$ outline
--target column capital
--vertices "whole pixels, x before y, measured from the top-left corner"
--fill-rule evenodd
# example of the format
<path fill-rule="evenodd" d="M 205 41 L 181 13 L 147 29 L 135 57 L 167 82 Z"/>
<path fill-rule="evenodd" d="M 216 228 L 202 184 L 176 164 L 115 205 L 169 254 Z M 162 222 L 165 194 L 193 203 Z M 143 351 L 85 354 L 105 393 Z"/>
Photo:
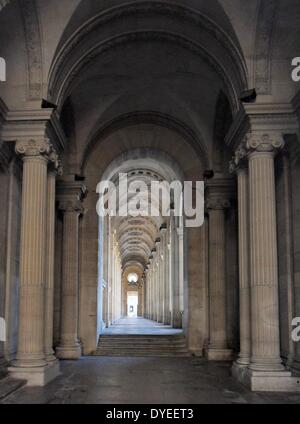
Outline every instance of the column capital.
<path fill-rule="evenodd" d="M 16 154 L 20 155 L 23 157 L 34 157 L 43 156 L 50 159 L 50 155 L 54 154 L 54 150 L 49 140 L 45 137 L 42 137 L 33 139 L 29 138 L 21 138 L 16 141 L 15 150 Z"/>
<path fill-rule="evenodd" d="M 284 140 L 282 135 L 278 132 L 274 133 L 268 132 L 270 133 L 254 133 L 256 132 L 248 134 L 245 141 L 246 147 L 250 156 L 253 153 L 271 153 L 273 154 L 280 150 L 284 147 Z"/>
<path fill-rule="evenodd" d="M 231 205 L 229 200 L 221 197 L 215 197 L 217 198 L 212 198 L 207 200 L 206 205 L 206 207 L 208 211 L 215 210 L 224 210 L 230 208 Z"/>
<path fill-rule="evenodd" d="M 86 197 L 87 193 L 87 189 L 85 185 L 81 182 L 75 181 L 59 181 L 57 189 L 57 196 L 58 200 L 70 200 L 68 199 L 77 200 L 82 200 Z"/>
<path fill-rule="evenodd" d="M 72 200 L 68 199 L 70 200 L 61 200 L 59 203 L 59 209 L 64 212 L 76 212 L 83 215 L 84 209 L 80 200 Z"/>
<path fill-rule="evenodd" d="M 254 153 L 265 153 L 276 154 L 277 151 L 283 149 L 285 143 L 282 134 L 279 132 L 263 132 L 251 131 L 243 138 L 242 142 L 236 151 L 231 163 L 232 167 L 241 165 Z"/>

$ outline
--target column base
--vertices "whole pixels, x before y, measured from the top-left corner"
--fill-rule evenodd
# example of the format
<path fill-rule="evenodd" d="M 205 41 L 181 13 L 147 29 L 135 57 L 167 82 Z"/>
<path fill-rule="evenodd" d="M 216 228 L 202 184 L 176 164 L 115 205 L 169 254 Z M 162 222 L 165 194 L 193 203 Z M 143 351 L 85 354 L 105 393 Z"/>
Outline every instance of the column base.
<path fill-rule="evenodd" d="M 72 346 L 60 346 L 56 348 L 56 355 L 58 359 L 67 360 L 76 360 L 80 358 L 82 353 L 80 345 L 76 345 Z"/>
<path fill-rule="evenodd" d="M 54 351 L 52 352 L 46 353 L 45 355 L 45 359 L 47 363 L 52 363 L 56 361 L 57 359 L 55 355 L 54 356 Z"/>
<path fill-rule="evenodd" d="M 27 381 L 26 385 L 30 387 L 34 387 L 38 386 L 41 387 L 45 386 L 50 382 L 56 378 L 61 374 L 60 371 L 59 361 L 56 361 L 43 367 L 17 367 L 11 366 L 8 370 L 10 376 L 16 379 L 25 380 Z"/>
<path fill-rule="evenodd" d="M 233 356 L 233 351 L 229 349 L 224 349 L 208 348 L 206 352 L 206 356 L 207 360 L 212 361 L 231 361 L 234 359 Z"/>
<path fill-rule="evenodd" d="M 248 388 L 252 391 L 261 392 L 300 392 L 300 379 L 296 377 L 292 376 L 291 372 L 287 371 L 253 371 L 248 368 L 244 372 L 239 373 L 239 381 Z"/>

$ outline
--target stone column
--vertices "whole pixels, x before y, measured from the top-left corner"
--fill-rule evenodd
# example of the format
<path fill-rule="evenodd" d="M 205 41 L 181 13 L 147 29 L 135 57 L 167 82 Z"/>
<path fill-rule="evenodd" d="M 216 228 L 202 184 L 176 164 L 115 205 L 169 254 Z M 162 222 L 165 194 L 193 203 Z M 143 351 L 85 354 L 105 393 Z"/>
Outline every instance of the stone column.
<path fill-rule="evenodd" d="M 56 361 L 53 348 L 53 324 L 54 302 L 54 263 L 55 229 L 55 211 L 56 189 L 57 164 L 53 164 L 48 173 L 47 186 L 47 227 L 46 250 L 47 254 L 46 263 L 45 297 L 45 322 L 44 345 L 45 355 L 47 363 Z"/>
<path fill-rule="evenodd" d="M 281 156 L 277 162 L 277 169 L 280 174 L 280 177 L 277 182 L 277 215 L 278 213 L 277 226 L 278 230 L 282 236 L 278 240 L 278 250 L 280 250 L 279 261 L 279 293 L 280 325 L 282 326 L 281 349 L 281 353 L 286 359 L 286 364 L 289 368 L 293 367 L 296 345 L 291 337 L 292 327 L 292 321 L 296 315 L 294 302 L 295 298 L 294 273 L 295 266 L 294 259 L 294 249 L 293 228 L 292 209 L 293 205 L 292 198 L 292 188 L 291 177 L 290 158 L 286 150 Z"/>
<path fill-rule="evenodd" d="M 208 349 L 206 353 L 209 360 L 220 361 L 232 360 L 232 351 L 228 349 L 227 330 L 226 305 L 226 257 L 225 228 L 225 211 L 229 206 L 228 200 L 219 193 L 213 193 L 209 198 L 207 205 L 209 216 L 209 290 L 210 312 L 210 333 Z"/>
<path fill-rule="evenodd" d="M 144 316 L 147 320 L 148 319 L 149 307 L 149 275 L 148 264 L 145 271 L 145 290 L 145 311 Z"/>
<path fill-rule="evenodd" d="M 164 234 L 164 284 L 165 288 L 164 289 L 164 323 L 165 325 L 169 325 L 171 324 L 170 313 L 170 287 L 169 266 L 169 252 L 168 233 L 167 229 L 165 229 Z"/>
<path fill-rule="evenodd" d="M 176 220 L 174 216 L 175 215 L 171 215 L 170 223 L 171 227 L 171 262 L 172 260 L 171 269 L 171 273 L 172 295 L 172 304 L 171 323 L 174 328 L 182 328 L 182 316 L 180 310 L 180 295 L 179 264 L 179 245 L 178 241 L 179 241 L 176 224 Z"/>
<path fill-rule="evenodd" d="M 181 222 L 181 224 L 179 228 L 177 228 L 178 242 L 178 265 L 179 287 L 179 303 L 180 313 L 182 318 L 180 319 L 183 319 L 184 309 L 184 229 Z"/>
<path fill-rule="evenodd" d="M 250 241 L 250 282 L 251 304 L 251 360 L 249 368 L 244 380 L 247 385 L 254 391 L 300 391 L 299 379 L 291 377 L 291 373 L 285 370 L 280 355 L 279 307 L 278 288 L 278 268 L 276 214 L 275 185 L 274 158 L 277 152 L 284 144 L 281 136 L 276 133 L 265 134 L 253 133 L 248 137 L 246 146 L 248 150 L 249 162 L 249 187 Z"/>
<path fill-rule="evenodd" d="M 78 359 L 81 355 L 81 346 L 78 339 L 78 318 L 79 296 L 79 216 L 83 213 L 82 200 L 87 190 L 83 185 L 76 182 L 70 183 L 63 183 L 59 188 L 59 192 L 58 199 L 61 201 L 59 206 L 63 213 L 63 254 L 62 277 L 61 305 L 61 328 L 60 343 L 56 350 L 57 357 L 61 359 Z"/>
<path fill-rule="evenodd" d="M 153 320 L 153 256 L 150 256 L 149 263 L 149 319 L 152 320 Z"/>
<path fill-rule="evenodd" d="M 280 372 L 284 370 L 280 356 L 279 322 L 278 279 L 276 221 L 275 186 L 274 159 L 277 144 L 278 148 L 284 143 L 278 139 L 273 140 L 267 135 L 250 137 L 247 146 L 250 150 L 249 159 L 250 218 L 250 261 L 251 283 L 252 353 L 250 368 L 253 372 L 252 376 L 257 376 L 256 372 Z"/>
<path fill-rule="evenodd" d="M 154 320 L 158 322 L 159 320 L 159 291 L 158 284 L 159 276 L 158 269 L 159 271 L 158 254 L 156 250 L 156 252 L 154 262 L 154 295 L 153 299 L 154 309 Z"/>
<path fill-rule="evenodd" d="M 162 280 L 163 286 L 163 323 L 166 325 L 170 325 L 169 307 L 169 283 L 168 276 L 169 272 L 168 261 L 168 254 L 167 231 L 167 227 L 165 224 L 161 229 L 162 237 L 161 235 L 162 243 L 162 251 L 163 257 L 162 261 L 163 273 L 163 282 Z"/>
<path fill-rule="evenodd" d="M 239 245 L 239 302 L 240 324 L 240 351 L 239 356 L 233 367 L 233 373 L 239 380 L 239 374 L 244 372 L 250 363 L 251 349 L 251 335 L 250 312 L 250 297 L 249 252 L 249 192 L 248 171 L 246 161 L 239 161 L 238 157 L 236 157 L 236 162 L 232 164 L 232 171 L 237 173 L 238 191 L 238 223 Z"/>
<path fill-rule="evenodd" d="M 16 358 L 9 372 L 16 378 L 26 379 L 29 385 L 44 385 L 57 376 L 57 370 L 48 365 L 45 358 L 44 345 L 45 313 L 44 309 L 45 303 L 45 270 L 47 202 L 47 167 L 52 148 L 47 139 L 17 141 L 16 146 L 16 153 L 22 155 L 23 161 L 22 200 L 20 253 L 20 291 L 18 348 Z"/>

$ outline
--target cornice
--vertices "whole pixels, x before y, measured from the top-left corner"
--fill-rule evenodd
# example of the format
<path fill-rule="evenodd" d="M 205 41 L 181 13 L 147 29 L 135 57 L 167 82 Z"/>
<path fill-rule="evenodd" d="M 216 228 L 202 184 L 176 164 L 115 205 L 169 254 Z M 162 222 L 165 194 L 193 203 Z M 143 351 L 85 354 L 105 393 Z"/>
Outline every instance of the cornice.
<path fill-rule="evenodd" d="M 32 139 L 47 136 L 50 140 L 57 152 L 61 152 L 66 147 L 67 141 L 58 117 L 57 112 L 52 109 L 24 110 L 14 110 L 10 111 L 4 108 L 5 114 L 2 126 L 0 130 L 0 136 L 3 141 L 12 141 L 14 142 L 21 138 L 30 138 Z"/>
<path fill-rule="evenodd" d="M 236 188 L 236 182 L 234 177 L 223 177 L 219 176 L 214 178 L 206 183 L 205 192 L 207 200 L 208 198 L 210 201 L 215 200 L 226 201 L 230 199 L 235 196 Z"/>
<path fill-rule="evenodd" d="M 59 181 L 57 185 L 57 199 L 61 201 L 74 200 L 82 201 L 86 196 L 87 194 L 87 189 L 84 183 L 83 183 L 79 181 Z"/>
<path fill-rule="evenodd" d="M 294 107 L 290 103 L 276 104 L 269 103 L 267 104 L 251 104 L 243 105 L 236 116 L 232 125 L 225 139 L 225 143 L 234 151 L 235 151 L 249 132 L 266 133 L 272 133 L 277 132 L 283 135 L 294 134 L 299 132 L 299 122 L 298 122 Z"/>

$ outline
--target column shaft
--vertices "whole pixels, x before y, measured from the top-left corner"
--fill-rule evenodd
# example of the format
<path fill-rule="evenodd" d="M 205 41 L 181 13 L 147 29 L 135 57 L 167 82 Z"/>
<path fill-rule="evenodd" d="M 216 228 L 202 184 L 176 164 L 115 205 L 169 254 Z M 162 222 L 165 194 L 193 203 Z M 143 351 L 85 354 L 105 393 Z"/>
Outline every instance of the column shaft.
<path fill-rule="evenodd" d="M 45 352 L 47 362 L 51 362 L 56 360 L 53 348 L 53 323 L 54 301 L 54 256 L 55 234 L 55 196 L 56 172 L 52 171 L 48 172 L 47 191 L 47 234 L 46 249 L 47 253 L 46 268 L 45 302 L 45 332 L 44 336 Z"/>
<path fill-rule="evenodd" d="M 57 349 L 57 356 L 61 359 L 78 359 L 81 355 L 81 346 L 78 339 L 78 328 L 79 288 L 79 217 L 82 212 L 81 197 L 77 192 L 81 192 L 82 188 L 76 187 L 76 196 L 72 195 L 72 199 L 62 200 L 60 207 L 63 211 L 64 216 L 63 221 L 63 254 L 62 277 L 62 289 L 61 294 L 62 298 L 61 315 L 61 334 L 59 346 Z"/>
<path fill-rule="evenodd" d="M 280 357 L 279 332 L 278 282 L 277 247 L 274 167 L 274 152 L 255 152 L 250 155 L 249 166 L 250 200 L 250 235 L 251 299 L 252 333 L 252 355 L 250 369 L 255 370 L 264 370 L 275 371 L 284 369 Z"/>
<path fill-rule="evenodd" d="M 210 201 L 208 206 L 209 210 L 209 290 L 210 312 L 210 335 L 207 356 L 209 360 L 232 360 L 232 351 L 228 349 L 227 330 L 226 295 L 226 254 L 225 225 L 225 209 L 228 205 L 227 201 L 218 198 Z"/>
<path fill-rule="evenodd" d="M 34 156 L 32 157 L 24 157 L 23 166 L 22 207 L 21 227 L 20 278 L 19 330 L 17 360 L 14 366 L 23 367 L 41 367 L 45 365 L 44 342 L 44 300 L 45 278 L 46 216 L 47 194 L 47 159 L 41 156 Z"/>
<path fill-rule="evenodd" d="M 239 282 L 240 318 L 240 351 L 237 363 L 242 366 L 246 366 L 250 364 L 251 346 L 251 336 L 250 313 L 250 298 L 249 257 L 249 214 L 248 216 L 249 207 L 248 172 L 246 168 L 241 168 L 237 171 L 238 177 L 238 205 L 239 227 Z"/>

